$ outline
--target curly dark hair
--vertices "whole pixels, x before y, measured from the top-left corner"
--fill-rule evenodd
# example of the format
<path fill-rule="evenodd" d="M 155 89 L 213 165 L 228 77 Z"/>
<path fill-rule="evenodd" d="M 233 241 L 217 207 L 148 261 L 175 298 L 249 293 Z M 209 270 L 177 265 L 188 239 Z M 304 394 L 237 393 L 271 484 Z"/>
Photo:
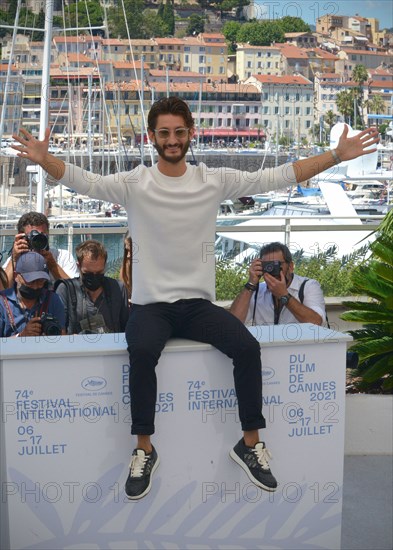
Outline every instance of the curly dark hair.
<path fill-rule="evenodd" d="M 194 127 L 194 121 L 191 112 L 187 103 L 181 99 L 175 96 L 173 96 L 166 98 L 161 98 L 152 105 L 148 115 L 148 129 L 152 131 L 155 130 L 158 116 L 164 114 L 169 114 L 181 116 L 184 120 L 185 126 L 190 129 Z"/>
<path fill-rule="evenodd" d="M 49 233 L 49 222 L 47 217 L 43 214 L 38 212 L 32 211 L 33 212 L 28 212 L 24 214 L 20 217 L 18 221 L 17 228 L 18 233 L 23 233 L 26 226 L 30 225 L 33 226 L 38 226 L 45 225 Z"/>

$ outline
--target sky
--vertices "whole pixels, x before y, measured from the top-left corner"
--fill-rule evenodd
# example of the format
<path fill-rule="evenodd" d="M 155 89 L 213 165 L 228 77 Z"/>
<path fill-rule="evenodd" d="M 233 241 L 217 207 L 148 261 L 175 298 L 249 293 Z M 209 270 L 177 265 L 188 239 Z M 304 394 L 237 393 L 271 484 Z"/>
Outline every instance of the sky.
<path fill-rule="evenodd" d="M 393 0 L 343 0 L 339 1 L 335 0 L 255 0 L 256 9 L 261 13 L 256 17 L 260 18 L 273 17 L 273 11 L 275 18 L 287 15 L 300 17 L 309 24 L 315 24 L 315 20 L 319 17 L 328 13 L 336 13 L 340 15 L 359 15 L 365 17 L 374 17 L 380 20 L 380 29 L 393 27 Z M 267 15 L 263 16 L 264 12 Z"/>

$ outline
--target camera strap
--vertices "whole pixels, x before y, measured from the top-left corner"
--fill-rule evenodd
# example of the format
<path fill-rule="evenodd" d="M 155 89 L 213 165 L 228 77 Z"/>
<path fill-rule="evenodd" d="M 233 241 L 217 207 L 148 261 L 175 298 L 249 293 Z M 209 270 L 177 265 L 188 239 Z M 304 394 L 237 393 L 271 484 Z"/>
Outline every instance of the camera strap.
<path fill-rule="evenodd" d="M 11 308 L 10 308 L 8 300 L 6 296 L 2 295 L 0 295 L 4 304 L 5 309 L 7 313 L 7 315 L 9 319 L 10 325 L 13 331 L 16 332 L 17 332 L 17 328 L 15 324 L 15 319 L 12 312 Z"/>

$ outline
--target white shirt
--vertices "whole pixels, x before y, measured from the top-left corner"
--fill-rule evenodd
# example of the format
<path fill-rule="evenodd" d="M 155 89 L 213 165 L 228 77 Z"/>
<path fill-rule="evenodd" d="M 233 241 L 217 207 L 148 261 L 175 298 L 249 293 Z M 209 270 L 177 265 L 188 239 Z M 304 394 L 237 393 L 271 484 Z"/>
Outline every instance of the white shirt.
<path fill-rule="evenodd" d="M 294 274 L 293 279 L 288 289 L 288 293 L 299 301 L 299 290 L 303 281 L 307 280 L 304 287 L 304 295 L 303 304 L 313 310 L 321 316 L 324 323 L 326 320 L 325 305 L 323 293 L 319 283 L 315 280 L 304 277 Z M 267 325 L 274 324 L 274 305 L 273 296 L 265 282 L 259 283 L 259 288 L 256 300 L 255 325 Z M 278 324 L 300 323 L 285 305 L 280 313 Z M 252 324 L 253 313 L 256 293 L 254 293 L 251 299 L 246 319 L 246 324 Z"/>
<path fill-rule="evenodd" d="M 209 168 L 202 163 L 197 166 L 187 164 L 185 175 L 178 177 L 169 177 L 161 173 L 156 165 L 149 168 L 141 164 L 132 171 L 104 176 L 91 173 L 68 163 L 61 183 L 93 198 L 120 204 L 127 210 L 129 231 L 133 241 L 133 278 L 132 303 L 143 304 L 162 302 L 174 302 L 180 299 L 200 298 L 214 300 L 215 294 L 215 237 L 217 212 L 221 201 L 294 185 L 296 180 L 292 164 L 248 173 L 228 168 Z"/>

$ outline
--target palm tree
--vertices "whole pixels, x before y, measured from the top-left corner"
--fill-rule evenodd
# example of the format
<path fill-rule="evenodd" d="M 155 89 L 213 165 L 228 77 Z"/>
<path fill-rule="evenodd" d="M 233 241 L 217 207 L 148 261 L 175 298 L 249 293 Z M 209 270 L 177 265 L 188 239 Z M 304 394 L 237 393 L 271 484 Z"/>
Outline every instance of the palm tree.
<path fill-rule="evenodd" d="M 354 96 L 353 95 L 353 91 L 345 90 L 338 93 L 336 98 L 336 102 L 337 108 L 344 118 L 344 121 L 349 122 L 353 115 L 353 106 L 354 102 L 353 100 Z"/>
<path fill-rule="evenodd" d="M 324 114 L 324 122 L 328 125 L 330 130 L 334 124 L 336 120 L 336 116 L 334 112 L 331 109 Z"/>
<path fill-rule="evenodd" d="M 364 92 L 363 87 L 364 83 L 368 80 L 369 76 L 367 70 L 365 66 L 361 64 L 354 66 L 352 74 L 352 80 L 358 84 L 358 86 L 355 93 L 355 97 L 357 109 L 361 117 L 362 123 L 362 127 L 364 124 L 364 119 L 363 106 Z"/>
<path fill-rule="evenodd" d="M 381 382 L 383 391 L 392 391 L 393 387 L 393 210 L 390 210 L 379 227 L 376 239 L 370 246 L 372 254 L 368 261 L 354 270 L 351 277 L 355 294 L 369 297 L 368 301 L 343 302 L 350 310 L 341 315 L 343 320 L 359 322 L 363 324 L 363 328 L 357 330 L 349 331 L 356 343 L 350 348 L 359 354 L 359 370 L 361 377 L 359 388 L 365 389 Z"/>
<path fill-rule="evenodd" d="M 378 95 L 373 95 L 365 102 L 367 110 L 367 113 L 379 114 L 383 114 L 385 111 L 385 104 L 383 99 L 380 95 L 376 94 Z M 378 127 L 378 118 L 377 120 L 377 129 Z"/>

